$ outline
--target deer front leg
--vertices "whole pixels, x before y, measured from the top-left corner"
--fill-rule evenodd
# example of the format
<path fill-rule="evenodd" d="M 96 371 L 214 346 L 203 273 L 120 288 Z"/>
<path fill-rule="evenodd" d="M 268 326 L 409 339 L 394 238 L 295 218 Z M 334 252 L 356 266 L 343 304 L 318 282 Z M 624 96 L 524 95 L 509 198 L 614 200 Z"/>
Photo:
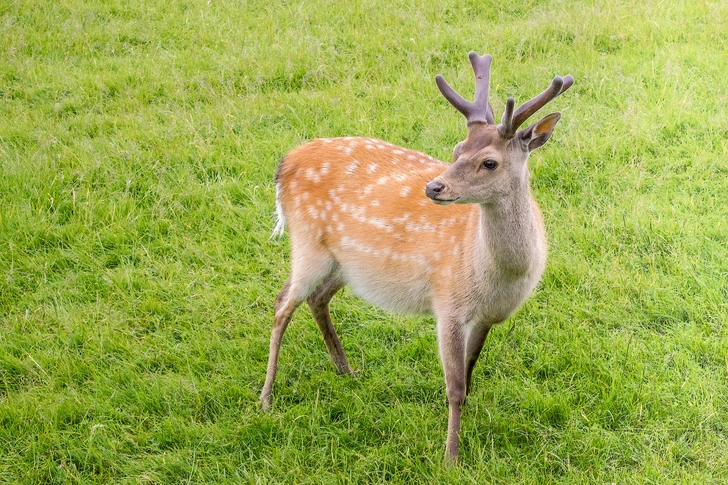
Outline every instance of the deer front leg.
<path fill-rule="evenodd" d="M 459 447 L 459 435 L 462 406 L 464 402 L 466 393 L 466 379 L 464 329 L 462 323 L 452 320 L 438 320 L 438 342 L 440 355 L 444 371 L 449 410 L 448 427 L 445 456 L 445 463 L 456 463 L 458 459 Z"/>
<path fill-rule="evenodd" d="M 478 359 L 488 334 L 491 327 L 488 325 L 476 325 L 471 330 L 467 339 L 466 354 L 467 377 L 466 378 L 466 395 L 468 395 L 471 389 L 472 375 L 473 370 Z"/>

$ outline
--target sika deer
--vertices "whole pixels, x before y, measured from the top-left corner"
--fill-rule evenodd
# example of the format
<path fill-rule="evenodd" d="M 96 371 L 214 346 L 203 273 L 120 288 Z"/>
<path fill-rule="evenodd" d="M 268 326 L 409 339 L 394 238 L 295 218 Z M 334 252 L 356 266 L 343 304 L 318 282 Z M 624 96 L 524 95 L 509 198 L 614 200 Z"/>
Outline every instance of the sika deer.
<path fill-rule="evenodd" d="M 382 308 L 399 312 L 435 314 L 439 351 L 444 370 L 449 410 L 445 460 L 457 460 L 461 409 L 470 386 L 473 369 L 491 326 L 505 321 L 525 301 L 538 282 L 545 267 L 547 246 L 541 213 L 530 192 L 527 160 L 530 152 L 547 142 L 561 115 L 555 112 L 519 131 L 519 126 L 547 103 L 573 85 L 573 76 L 555 77 L 548 89 L 514 111 L 514 98 L 508 98 L 501 124 L 496 126 L 488 97 L 491 55 L 468 54 L 476 77 L 475 101 L 470 103 L 457 94 L 439 74 L 435 82 L 446 99 L 467 118 L 468 136 L 454 148 L 453 164 L 442 163 L 424 154 L 370 138 L 318 139 L 292 150 L 281 162 L 276 177 L 278 223 L 273 234 L 281 234 L 286 223 L 290 231 L 292 267 L 290 277 L 277 297 L 266 378 L 260 398 L 264 408 L 269 407 L 282 337 L 295 309 L 306 299 L 335 366 L 340 373 L 352 373 L 328 311 L 332 297 L 347 284 L 362 298 Z"/>

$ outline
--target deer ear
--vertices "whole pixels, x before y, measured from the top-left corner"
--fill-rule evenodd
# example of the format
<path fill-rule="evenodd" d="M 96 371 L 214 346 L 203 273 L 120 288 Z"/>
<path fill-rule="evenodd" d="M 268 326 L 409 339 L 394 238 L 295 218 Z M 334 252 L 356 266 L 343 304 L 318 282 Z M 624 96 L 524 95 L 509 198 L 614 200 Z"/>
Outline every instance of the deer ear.
<path fill-rule="evenodd" d="M 465 140 L 456 145 L 453 151 L 453 162 L 457 161 L 457 160 L 460 156 L 462 153 L 465 144 Z"/>
<path fill-rule="evenodd" d="M 557 112 L 548 115 L 524 129 L 518 132 L 517 136 L 521 139 L 528 148 L 529 152 L 534 150 L 540 147 L 546 143 L 552 134 L 555 127 L 561 116 L 561 114 Z"/>

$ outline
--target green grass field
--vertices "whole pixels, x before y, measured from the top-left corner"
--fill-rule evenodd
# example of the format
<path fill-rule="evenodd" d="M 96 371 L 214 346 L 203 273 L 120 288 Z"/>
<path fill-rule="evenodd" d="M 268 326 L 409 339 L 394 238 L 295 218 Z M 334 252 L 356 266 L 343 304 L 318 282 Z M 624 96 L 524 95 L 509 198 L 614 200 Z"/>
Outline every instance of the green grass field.
<path fill-rule="evenodd" d="M 728 477 L 728 6 L 722 1 L 454 1 L 236 1 L 4 0 L 0 6 L 0 483 L 269 483 L 720 484 Z M 433 77 L 439 72 L 468 99 L 474 84 L 466 54 L 471 50 L 494 55 L 490 92 L 498 120 L 508 95 L 521 102 L 543 90 L 554 75 L 574 74 L 576 84 L 544 110 L 564 113 L 551 142 L 531 156 L 532 189 L 545 215 L 551 255 L 542 283 L 521 311 L 491 334 L 475 371 L 473 391 L 464 410 L 460 467 L 443 467 L 447 407 L 432 318 L 397 316 L 372 308 L 346 290 L 334 299 L 332 313 L 356 376 L 338 377 L 307 307 L 298 310 L 284 340 L 272 412 L 262 412 L 257 400 L 264 379 L 274 299 L 287 276 L 287 239 L 271 240 L 275 166 L 288 150 L 313 137 L 370 135 L 449 161 L 452 147 L 466 135 L 464 120 L 438 92 Z"/>

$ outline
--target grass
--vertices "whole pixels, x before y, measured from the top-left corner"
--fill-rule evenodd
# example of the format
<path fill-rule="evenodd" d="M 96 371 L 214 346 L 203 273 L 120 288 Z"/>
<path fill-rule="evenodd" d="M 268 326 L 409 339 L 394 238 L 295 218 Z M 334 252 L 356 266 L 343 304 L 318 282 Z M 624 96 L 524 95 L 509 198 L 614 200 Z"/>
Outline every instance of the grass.
<path fill-rule="evenodd" d="M 0 482 L 15 483 L 629 483 L 722 483 L 728 475 L 728 223 L 728 79 L 724 60 L 728 44 L 728 6 L 723 2 L 596 1 L 430 2 L 286 2 L 173 0 L 169 2 L 77 0 L 54 2 L 8 0 L 0 3 L 0 393 Z M 494 55 L 491 98 L 499 114 L 508 95 L 523 100 L 543 90 L 554 75 L 573 73 L 577 84 L 551 106 L 564 114 L 550 143 L 531 157 L 533 191 L 546 217 L 551 257 L 540 288 L 511 322 L 492 332 L 479 362 L 463 422 L 461 467 L 442 467 L 447 404 L 431 318 L 394 316 L 368 306 L 346 291 L 334 300 L 332 313 L 357 376 L 337 377 L 308 309 L 299 310 L 284 341 L 273 410 L 262 413 L 256 400 L 264 377 L 273 301 L 287 275 L 287 241 L 270 241 L 277 160 L 297 144 L 317 136 L 368 135 L 445 158 L 466 132 L 462 118 L 437 92 L 433 75 L 441 73 L 468 98 L 473 89 L 467 51 Z"/>

